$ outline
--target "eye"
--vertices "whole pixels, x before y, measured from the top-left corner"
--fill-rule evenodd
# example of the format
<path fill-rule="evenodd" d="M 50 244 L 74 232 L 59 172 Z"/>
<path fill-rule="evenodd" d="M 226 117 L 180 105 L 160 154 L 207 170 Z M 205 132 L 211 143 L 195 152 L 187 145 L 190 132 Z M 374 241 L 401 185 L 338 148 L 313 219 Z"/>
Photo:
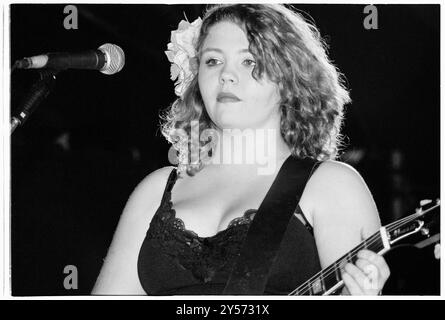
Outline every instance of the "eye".
<path fill-rule="evenodd" d="M 215 58 L 209 58 L 205 60 L 205 64 L 208 66 L 214 66 L 222 63 L 221 61 Z"/>
<path fill-rule="evenodd" d="M 252 59 L 248 59 L 250 58 L 246 59 L 243 62 L 244 65 L 251 67 L 256 65 L 256 61 Z"/>

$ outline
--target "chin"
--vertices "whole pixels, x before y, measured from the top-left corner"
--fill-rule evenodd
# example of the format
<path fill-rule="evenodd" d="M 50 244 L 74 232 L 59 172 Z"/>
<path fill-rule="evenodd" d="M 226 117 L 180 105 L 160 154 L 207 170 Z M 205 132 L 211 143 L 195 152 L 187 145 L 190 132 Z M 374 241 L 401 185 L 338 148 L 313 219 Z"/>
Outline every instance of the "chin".
<path fill-rule="evenodd" d="M 219 128 L 226 129 L 241 129 L 252 128 L 252 123 L 251 119 L 246 119 L 245 115 L 241 115 L 236 113 L 237 112 L 227 112 L 229 113 L 220 114 L 216 122 Z"/>
<path fill-rule="evenodd" d="M 230 129 L 228 130 L 237 129 L 242 130 L 251 129 L 255 129 L 255 127 L 249 123 L 237 121 L 238 122 L 231 122 L 223 123 L 220 127 L 223 129 Z"/>

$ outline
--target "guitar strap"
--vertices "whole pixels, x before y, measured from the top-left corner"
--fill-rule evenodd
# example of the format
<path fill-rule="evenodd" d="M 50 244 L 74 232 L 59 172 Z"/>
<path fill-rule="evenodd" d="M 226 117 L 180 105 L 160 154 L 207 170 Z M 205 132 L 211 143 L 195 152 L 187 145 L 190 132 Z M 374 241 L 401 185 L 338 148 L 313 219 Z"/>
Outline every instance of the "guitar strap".
<path fill-rule="evenodd" d="M 285 160 L 276 178 L 261 204 L 251 224 L 237 260 L 226 284 L 223 294 L 228 295 L 263 295 L 271 268 L 276 259 L 277 253 L 291 217 L 294 213 L 306 184 L 317 162 L 311 159 L 298 159 L 291 155 Z"/>

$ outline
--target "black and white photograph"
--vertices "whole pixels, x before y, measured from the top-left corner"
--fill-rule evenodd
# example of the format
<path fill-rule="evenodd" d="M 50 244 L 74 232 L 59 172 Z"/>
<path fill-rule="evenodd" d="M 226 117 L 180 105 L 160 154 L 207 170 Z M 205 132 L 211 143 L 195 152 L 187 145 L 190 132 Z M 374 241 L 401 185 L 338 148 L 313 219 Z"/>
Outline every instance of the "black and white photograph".
<path fill-rule="evenodd" d="M 7 128 L 10 181 L 8 227 L 6 277 L 11 297 L 212 296 L 349 296 L 370 299 L 405 296 L 441 297 L 440 196 L 441 174 L 440 149 L 440 22 L 441 4 L 213 3 L 173 4 L 162 3 L 10 3 L 6 8 L 10 42 L 2 53 L 9 56 L 9 93 Z"/>

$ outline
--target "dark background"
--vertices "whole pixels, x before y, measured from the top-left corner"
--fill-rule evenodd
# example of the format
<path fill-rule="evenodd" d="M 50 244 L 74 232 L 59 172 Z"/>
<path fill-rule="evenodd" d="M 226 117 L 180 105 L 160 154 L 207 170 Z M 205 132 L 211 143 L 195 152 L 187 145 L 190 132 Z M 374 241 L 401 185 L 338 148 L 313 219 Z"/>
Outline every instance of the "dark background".
<path fill-rule="evenodd" d="M 169 146 L 159 132 L 158 112 L 172 103 L 175 97 L 169 71 L 170 65 L 164 53 L 170 38 L 170 33 L 186 15 L 190 22 L 202 15 L 206 5 L 78 5 L 78 30 L 66 30 L 63 25 L 65 5 L 21 5 L 11 5 L 11 61 L 27 56 L 57 51 L 76 51 L 96 48 L 105 43 L 116 43 L 125 50 L 126 66 L 117 74 L 108 76 L 96 71 L 71 70 L 60 73 L 54 90 L 24 126 L 16 130 L 11 138 L 11 207 L 12 285 L 13 295 L 88 295 L 95 282 L 122 210 L 131 192 L 140 180 L 155 169 L 168 165 L 167 153 Z M 353 165 L 363 176 L 373 194 L 384 224 L 412 213 L 421 199 L 440 197 L 440 62 L 439 5 L 378 5 L 378 30 L 367 30 L 363 27 L 364 5 L 299 5 L 295 6 L 312 17 L 330 47 L 330 56 L 347 78 L 353 101 L 347 108 L 344 130 L 348 147 L 340 159 Z M 439 262 L 434 260 L 431 246 L 421 250 L 407 245 L 386 255 L 393 274 L 385 287 L 386 294 L 439 294 Z M 11 77 L 11 109 L 13 113 L 38 76 L 37 70 L 15 70 Z M 65 265 L 76 265 L 79 277 L 77 290 L 66 290 L 63 285 Z"/>

